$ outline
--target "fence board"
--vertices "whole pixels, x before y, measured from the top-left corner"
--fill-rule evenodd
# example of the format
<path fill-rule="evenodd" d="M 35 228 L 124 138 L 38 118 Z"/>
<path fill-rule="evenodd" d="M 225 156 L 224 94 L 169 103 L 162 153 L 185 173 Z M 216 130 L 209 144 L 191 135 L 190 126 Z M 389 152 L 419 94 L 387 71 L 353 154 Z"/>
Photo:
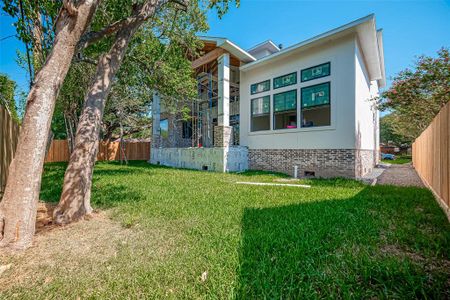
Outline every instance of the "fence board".
<path fill-rule="evenodd" d="M 0 106 L 0 193 L 3 193 L 7 178 L 9 166 L 14 156 L 18 140 L 20 128 L 18 124 L 14 121 L 7 110 L 2 106 Z"/>
<path fill-rule="evenodd" d="M 150 142 L 125 142 L 125 155 L 128 160 L 150 160 Z M 47 155 L 45 162 L 63 162 L 68 161 L 70 157 L 69 153 L 68 140 L 53 140 Z M 97 157 L 97 161 L 109 161 L 120 160 L 120 142 L 112 142 L 100 141 L 99 146 Z"/>
<path fill-rule="evenodd" d="M 431 123 L 417 139 L 413 142 L 413 165 L 424 182 L 433 192 L 450 218 L 450 101 L 441 110 Z"/>

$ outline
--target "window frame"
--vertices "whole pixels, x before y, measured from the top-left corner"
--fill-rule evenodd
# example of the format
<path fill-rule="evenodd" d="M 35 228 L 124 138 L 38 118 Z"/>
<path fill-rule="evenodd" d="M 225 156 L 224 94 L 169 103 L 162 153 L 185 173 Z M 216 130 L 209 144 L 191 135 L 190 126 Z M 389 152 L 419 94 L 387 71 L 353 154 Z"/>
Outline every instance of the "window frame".
<path fill-rule="evenodd" d="M 292 89 L 281 92 L 274 94 L 272 94 L 272 107 L 273 105 L 272 113 L 272 119 L 271 130 L 277 131 L 280 130 L 295 130 L 300 128 L 302 128 L 298 126 L 299 115 L 298 104 L 299 104 L 298 97 L 299 97 L 298 88 L 293 88 L 295 89 Z M 291 110 L 285 110 L 277 113 L 289 112 L 295 111 L 296 115 L 296 127 L 294 128 L 275 128 L 276 126 L 275 127 L 276 120 L 275 115 L 277 112 L 275 110 L 275 96 L 278 95 L 287 93 L 295 91 L 296 96 L 295 101 L 295 109 Z"/>
<path fill-rule="evenodd" d="M 250 84 L 250 93 L 251 95 L 255 95 L 261 93 L 267 92 L 271 90 L 271 81 L 270 79 L 266 79 L 268 80 L 264 80 L 253 84 Z M 268 89 L 266 90 L 253 92 L 252 89 L 253 86 L 258 86 L 258 85 L 266 82 L 268 82 Z"/>
<path fill-rule="evenodd" d="M 273 83 L 273 90 L 274 90 L 291 86 L 292 85 L 296 85 L 298 83 L 298 79 L 297 76 L 298 72 L 296 71 L 289 73 L 284 75 L 278 76 L 272 79 Z M 295 74 L 295 82 L 290 84 L 284 85 L 277 87 L 275 85 L 275 80 L 288 76 L 292 75 Z"/>
<path fill-rule="evenodd" d="M 318 128 L 330 126 L 332 125 L 332 95 L 331 84 L 331 80 L 311 85 L 305 86 L 301 88 L 300 89 L 300 127 L 298 128 Z M 329 123 L 328 125 L 312 126 L 303 126 L 303 90 L 309 88 L 319 86 L 324 84 L 328 85 L 328 94 L 329 98 L 328 100 L 328 104 L 324 104 L 315 106 L 313 107 L 322 107 L 329 106 L 330 112 L 330 118 Z"/>
<path fill-rule="evenodd" d="M 271 110 L 272 112 L 271 105 L 271 98 L 272 98 L 270 94 L 267 95 L 258 97 L 250 99 L 250 132 L 254 132 L 265 131 L 271 130 Z M 253 116 L 254 118 L 253 111 L 253 101 L 266 98 L 267 97 L 269 101 L 269 111 L 268 113 L 255 115 L 257 117 L 268 116 L 269 118 L 269 124 L 268 129 L 254 130 L 253 127 Z"/>
<path fill-rule="evenodd" d="M 331 76 L 331 62 L 329 61 L 324 63 L 323 63 L 313 66 L 303 69 L 300 70 L 300 82 L 302 83 L 318 79 L 329 76 Z M 311 69 L 316 68 L 323 65 L 327 65 L 328 64 L 329 66 L 329 72 L 327 75 L 323 75 L 318 77 L 310 78 L 312 79 L 303 80 L 302 72 L 303 74 L 303 72 Z"/>

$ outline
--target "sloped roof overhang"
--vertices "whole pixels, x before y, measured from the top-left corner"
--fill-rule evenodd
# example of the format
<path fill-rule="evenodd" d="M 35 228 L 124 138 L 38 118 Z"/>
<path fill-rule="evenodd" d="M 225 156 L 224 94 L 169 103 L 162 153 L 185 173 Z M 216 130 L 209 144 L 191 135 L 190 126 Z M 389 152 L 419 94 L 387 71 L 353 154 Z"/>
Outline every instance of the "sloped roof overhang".
<path fill-rule="evenodd" d="M 385 85 L 384 55 L 382 49 L 382 41 L 381 32 L 378 33 L 376 29 L 375 15 L 371 14 L 342 26 L 301 42 L 289 47 L 283 49 L 276 53 L 245 65 L 241 66 L 240 70 L 244 72 L 267 64 L 295 53 L 304 51 L 330 41 L 352 34 L 356 34 L 362 51 L 364 56 L 368 71 L 370 80 L 378 80 L 381 87 Z"/>
<path fill-rule="evenodd" d="M 199 39 L 204 42 L 214 43 L 216 46 L 222 48 L 227 51 L 231 54 L 233 55 L 241 61 L 245 63 L 250 63 L 256 61 L 256 58 L 255 58 L 250 54 L 232 42 L 225 38 L 213 37 L 199 36 Z"/>

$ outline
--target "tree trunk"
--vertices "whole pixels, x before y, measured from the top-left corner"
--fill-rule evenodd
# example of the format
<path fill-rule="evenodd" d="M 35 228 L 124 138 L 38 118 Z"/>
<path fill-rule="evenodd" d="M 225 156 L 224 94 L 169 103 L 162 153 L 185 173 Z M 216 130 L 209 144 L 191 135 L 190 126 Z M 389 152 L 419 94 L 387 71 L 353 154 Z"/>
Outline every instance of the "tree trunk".
<path fill-rule="evenodd" d="M 153 15 L 156 8 L 162 1 L 158 0 L 148 1 L 135 11 L 126 24 L 117 32 L 115 40 L 108 53 L 100 57 L 97 67 L 95 77 L 85 99 L 85 105 L 79 120 L 75 140 L 75 146 L 70 158 L 68 167 L 65 174 L 63 189 L 59 204 L 54 211 L 54 219 L 57 224 L 65 224 L 75 221 L 92 212 L 92 208 L 90 203 L 92 176 L 98 148 L 100 128 L 107 97 L 110 91 L 113 82 L 112 81 L 120 67 L 130 41 L 136 31 L 149 16 Z"/>
<path fill-rule="evenodd" d="M 24 249 L 30 246 L 34 235 L 37 206 L 39 196 L 42 172 L 47 140 L 56 99 L 71 62 L 78 41 L 91 21 L 99 0 L 92 0 L 78 1 L 78 7 L 74 8 L 72 4 L 65 0 L 65 8 L 61 11 L 56 24 L 56 35 L 53 47 L 44 65 L 38 73 L 35 79 L 35 83 L 28 96 L 26 111 L 23 121 L 15 156 L 10 166 L 8 179 L 3 199 L 0 203 L 0 246 L 15 249 Z"/>

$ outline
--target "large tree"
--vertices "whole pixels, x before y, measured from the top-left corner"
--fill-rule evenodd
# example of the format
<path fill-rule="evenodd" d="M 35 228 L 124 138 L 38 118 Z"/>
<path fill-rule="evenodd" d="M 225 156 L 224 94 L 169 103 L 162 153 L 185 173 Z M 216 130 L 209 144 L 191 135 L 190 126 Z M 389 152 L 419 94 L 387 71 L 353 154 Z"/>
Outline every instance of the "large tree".
<path fill-rule="evenodd" d="M 397 133 L 398 115 L 394 112 L 386 115 L 380 118 L 380 139 L 381 143 L 388 144 L 393 144 L 399 146 L 405 143 L 409 143 L 410 141 L 409 139 Z"/>
<path fill-rule="evenodd" d="M 450 101 L 450 64 L 449 49 L 445 48 L 439 50 L 436 57 L 421 56 L 415 63 L 414 67 L 406 69 L 395 76 L 391 87 L 381 95 L 381 109 L 392 111 L 394 114 L 392 118 L 395 118 L 395 125 L 393 129 L 395 133 L 403 137 L 408 141 L 412 141 L 421 134 L 422 131 L 427 128 L 432 120 L 443 106 Z"/>
<path fill-rule="evenodd" d="M 185 76 L 186 72 L 182 73 L 172 72 L 169 77 L 165 72 L 167 64 L 163 64 L 161 60 L 154 60 L 155 56 L 150 53 L 144 51 L 144 57 L 134 57 L 135 61 L 139 62 L 151 78 L 156 78 L 155 74 L 168 78 L 164 85 L 168 87 L 168 82 L 175 81 L 179 83 L 177 87 L 181 86 L 180 82 L 191 82 L 190 64 L 186 57 L 198 46 L 194 34 L 199 30 L 205 30 L 205 11 L 197 1 L 147 1 L 140 7 L 136 8 L 125 21 L 119 21 L 118 30 L 109 52 L 105 55 L 100 57 L 95 77 L 85 99 L 85 106 L 81 115 L 77 130 L 74 150 L 71 155 L 68 167 L 65 174 L 63 190 L 60 201 L 54 212 L 55 223 L 65 224 L 78 219 L 91 212 L 90 198 L 93 170 L 97 153 L 102 119 L 105 107 L 113 81 L 118 72 L 130 42 L 135 32 L 145 23 L 133 49 L 144 47 L 155 38 L 163 50 L 160 58 L 177 51 L 178 59 L 172 61 L 183 66 L 185 70 L 189 70 L 188 76 Z M 224 0 L 211 2 L 208 7 L 220 5 L 221 13 L 228 2 Z M 145 59 L 154 63 L 154 67 L 150 67 L 145 63 Z M 182 90 L 178 89 L 179 96 L 183 95 Z M 143 51 L 138 51 L 137 56 L 142 55 Z M 155 68 L 160 72 L 155 73 Z"/>
<path fill-rule="evenodd" d="M 30 246 L 35 230 L 35 223 L 37 206 L 40 188 L 43 165 L 48 135 L 57 96 L 71 63 L 78 42 L 90 23 L 98 4 L 99 0 L 80 0 L 75 3 L 69 0 L 64 0 L 55 23 L 55 37 L 52 49 L 44 64 L 35 77 L 34 83 L 29 93 L 16 152 L 9 169 L 9 174 L 4 196 L 0 204 L 0 247 L 9 247 L 15 249 L 22 249 Z"/>

